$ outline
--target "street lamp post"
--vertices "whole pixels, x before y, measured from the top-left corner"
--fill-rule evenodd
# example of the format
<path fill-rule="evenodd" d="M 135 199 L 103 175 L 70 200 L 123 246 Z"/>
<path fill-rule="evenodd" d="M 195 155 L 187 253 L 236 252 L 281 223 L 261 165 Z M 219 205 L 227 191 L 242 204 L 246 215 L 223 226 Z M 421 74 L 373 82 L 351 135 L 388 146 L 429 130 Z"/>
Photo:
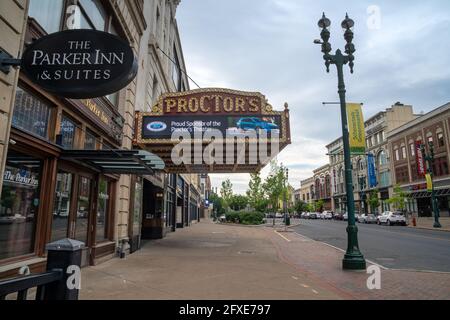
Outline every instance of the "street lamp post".
<path fill-rule="evenodd" d="M 434 146 L 433 142 L 429 141 L 428 143 L 429 149 L 429 154 L 427 155 L 425 150 L 425 146 L 423 143 L 421 146 L 421 151 L 424 158 L 427 162 L 427 171 L 431 178 L 431 182 L 432 186 L 431 195 L 432 207 L 434 215 L 434 223 L 433 227 L 436 228 L 440 228 L 442 227 L 439 220 L 439 209 L 436 196 L 434 185 L 434 179 L 433 181 L 434 175 L 433 171 L 434 161 Z"/>
<path fill-rule="evenodd" d="M 287 220 L 288 210 L 287 193 L 288 193 L 287 188 L 288 183 L 287 183 L 289 176 L 289 170 L 287 167 L 285 170 L 286 177 L 284 181 L 284 217 L 285 231 L 287 228 Z"/>
<path fill-rule="evenodd" d="M 345 30 L 344 37 L 347 43 L 345 47 L 346 56 L 338 49 L 334 55 L 329 54 L 332 50 L 331 45 L 329 42 L 330 36 L 330 32 L 328 29 L 332 22 L 323 14 L 322 18 L 318 21 L 318 26 L 322 29 L 321 34 L 322 41 L 316 39 L 314 43 L 322 45 L 323 59 L 324 57 L 327 73 L 331 64 L 336 65 L 338 76 L 338 91 L 340 99 L 342 128 L 343 136 L 345 169 L 348 222 L 347 232 L 348 236 L 348 244 L 346 253 L 343 260 L 343 270 L 366 270 L 366 262 L 362 254 L 359 249 L 357 233 L 358 229 L 355 222 L 355 209 L 353 189 L 351 160 L 347 114 L 346 105 L 346 92 L 344 78 L 343 66 L 349 64 L 351 73 L 353 74 L 355 45 L 352 43 L 354 35 L 352 29 L 355 23 L 347 15 L 341 26 Z"/>

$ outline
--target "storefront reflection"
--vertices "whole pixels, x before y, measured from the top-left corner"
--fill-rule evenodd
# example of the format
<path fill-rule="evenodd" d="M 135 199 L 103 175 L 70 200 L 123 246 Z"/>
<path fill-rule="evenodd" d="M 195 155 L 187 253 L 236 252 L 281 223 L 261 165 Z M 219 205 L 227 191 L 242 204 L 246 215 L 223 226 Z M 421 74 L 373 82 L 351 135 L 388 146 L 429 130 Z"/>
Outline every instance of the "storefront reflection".
<path fill-rule="evenodd" d="M 4 259 L 23 255 L 33 253 L 34 249 L 34 238 L 36 217 L 39 204 L 39 177 L 41 173 L 42 163 L 39 159 L 35 159 L 31 157 L 11 150 L 9 151 L 4 175 L 2 194 L 0 202 L 0 259 Z"/>

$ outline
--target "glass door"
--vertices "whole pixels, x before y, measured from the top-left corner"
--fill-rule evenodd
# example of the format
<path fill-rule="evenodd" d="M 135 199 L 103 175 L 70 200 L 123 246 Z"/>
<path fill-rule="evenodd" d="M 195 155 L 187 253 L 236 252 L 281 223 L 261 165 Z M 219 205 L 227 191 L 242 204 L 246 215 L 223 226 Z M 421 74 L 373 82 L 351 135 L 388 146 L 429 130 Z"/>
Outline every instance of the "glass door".
<path fill-rule="evenodd" d="M 77 210 L 74 219 L 75 230 L 74 239 L 83 242 L 88 246 L 89 216 L 91 209 L 91 180 L 85 177 L 81 176 L 79 178 L 78 190 L 77 205 Z"/>
<path fill-rule="evenodd" d="M 73 174 L 62 171 L 58 171 L 57 178 L 55 194 L 53 210 L 53 218 L 51 236 L 51 242 L 67 238 L 68 234 L 69 218 L 71 207 L 73 176 Z"/>

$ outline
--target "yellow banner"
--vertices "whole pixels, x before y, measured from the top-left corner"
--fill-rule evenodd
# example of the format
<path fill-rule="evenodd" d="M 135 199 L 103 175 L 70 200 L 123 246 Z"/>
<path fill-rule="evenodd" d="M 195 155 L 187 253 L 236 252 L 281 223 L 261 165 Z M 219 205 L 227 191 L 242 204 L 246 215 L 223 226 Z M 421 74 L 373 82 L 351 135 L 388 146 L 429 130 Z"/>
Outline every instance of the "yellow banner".
<path fill-rule="evenodd" d="M 433 184 L 432 179 L 430 174 L 426 174 L 427 188 L 428 191 L 431 192 L 432 192 L 433 188 Z"/>
<path fill-rule="evenodd" d="M 365 130 L 364 119 L 362 111 L 361 104 L 348 103 L 347 106 L 348 124 L 349 130 L 349 134 L 350 150 L 352 154 L 364 154 L 366 151 L 366 147 Z"/>

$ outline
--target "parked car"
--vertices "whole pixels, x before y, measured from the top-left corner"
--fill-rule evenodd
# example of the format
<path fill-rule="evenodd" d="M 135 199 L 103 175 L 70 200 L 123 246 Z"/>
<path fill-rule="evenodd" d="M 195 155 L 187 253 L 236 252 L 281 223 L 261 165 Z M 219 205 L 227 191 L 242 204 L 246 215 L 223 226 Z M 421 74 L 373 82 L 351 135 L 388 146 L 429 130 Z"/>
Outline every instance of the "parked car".
<path fill-rule="evenodd" d="M 338 213 L 334 214 L 333 219 L 334 217 L 334 220 L 342 221 L 343 219 L 343 213 Z"/>
<path fill-rule="evenodd" d="M 276 213 L 276 218 L 284 218 L 284 215 L 281 213 Z"/>
<path fill-rule="evenodd" d="M 226 215 L 221 215 L 219 219 L 221 223 L 222 221 L 222 223 L 226 222 Z"/>
<path fill-rule="evenodd" d="M 363 215 L 359 216 L 358 221 L 359 223 L 363 223 L 368 224 L 375 223 L 377 222 L 377 218 L 372 214 L 361 214 Z"/>
<path fill-rule="evenodd" d="M 311 212 L 308 217 L 308 219 L 317 219 L 318 217 L 318 213 L 316 212 Z"/>
<path fill-rule="evenodd" d="M 347 212 L 342 215 L 344 216 L 342 216 L 344 221 L 348 221 L 348 213 Z"/>
<path fill-rule="evenodd" d="M 331 220 L 333 219 L 333 215 L 332 212 L 328 211 L 324 211 L 322 214 L 322 219 L 327 220 Z"/>
<path fill-rule="evenodd" d="M 389 226 L 392 225 L 401 225 L 405 226 L 407 225 L 405 216 L 400 212 L 395 212 L 387 211 L 382 213 L 377 219 L 377 224 L 382 225 L 380 224 L 385 224 Z"/>

